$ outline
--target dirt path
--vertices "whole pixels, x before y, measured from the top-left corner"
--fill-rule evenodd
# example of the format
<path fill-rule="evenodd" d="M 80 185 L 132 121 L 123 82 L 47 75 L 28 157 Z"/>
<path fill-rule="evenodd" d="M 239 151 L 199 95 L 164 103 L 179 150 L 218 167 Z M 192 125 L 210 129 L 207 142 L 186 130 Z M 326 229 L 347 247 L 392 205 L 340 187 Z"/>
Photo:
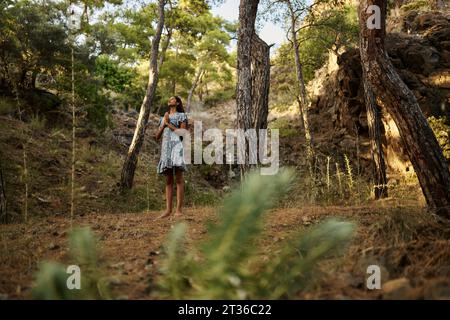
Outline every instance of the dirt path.
<path fill-rule="evenodd" d="M 74 226 L 90 226 L 99 240 L 100 263 L 107 277 L 113 280 L 113 291 L 116 297 L 132 299 L 148 299 L 152 297 L 148 288 L 149 280 L 156 270 L 160 251 L 168 233 L 176 222 L 166 220 L 152 220 L 160 213 L 155 211 L 145 213 L 101 214 L 93 214 L 77 217 L 74 222 Z M 261 259 L 267 259 L 266 253 L 275 253 L 279 247 L 290 235 L 319 221 L 328 216 L 335 216 L 358 222 L 358 234 L 343 266 L 337 274 L 332 275 L 332 285 L 322 287 L 318 294 L 304 294 L 301 298 L 314 298 L 318 297 L 333 298 L 345 297 L 356 298 L 376 298 L 380 293 L 368 292 L 362 285 L 364 278 L 348 277 L 349 273 L 360 273 L 357 260 L 369 250 L 373 250 L 373 243 L 367 233 L 392 208 L 381 205 L 370 204 L 363 206 L 341 207 L 310 207 L 277 209 L 268 213 L 263 236 L 258 243 Z M 30 290 L 33 284 L 33 278 L 38 266 L 38 262 L 49 260 L 70 264 L 67 235 L 70 225 L 68 217 L 60 216 L 36 219 L 27 226 L 22 224 L 2 225 L 0 229 L 0 294 L 5 298 L 31 298 Z M 185 219 L 188 225 L 188 246 L 206 237 L 207 233 L 206 225 L 208 221 L 215 220 L 215 209 L 211 207 L 191 208 L 186 208 Z M 447 247 L 443 259 L 450 256 L 447 239 Z M 419 209 L 411 207 L 405 210 L 413 213 Z M 425 261 L 428 252 L 421 252 L 425 255 L 419 258 Z M 382 239 L 388 246 L 391 239 Z M 414 266 L 420 270 L 420 265 Z"/>

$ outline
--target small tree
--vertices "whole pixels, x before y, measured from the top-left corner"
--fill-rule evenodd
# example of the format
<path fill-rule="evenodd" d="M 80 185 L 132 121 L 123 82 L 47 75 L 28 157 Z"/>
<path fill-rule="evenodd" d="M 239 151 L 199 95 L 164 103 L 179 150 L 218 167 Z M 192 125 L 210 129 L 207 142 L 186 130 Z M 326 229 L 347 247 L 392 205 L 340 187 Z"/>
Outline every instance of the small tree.
<path fill-rule="evenodd" d="M 147 122 L 152 108 L 152 102 L 155 95 L 158 78 L 158 73 L 159 69 L 158 62 L 158 54 L 161 37 L 164 25 L 165 13 L 164 9 L 166 2 L 165 0 L 158 0 L 158 21 L 155 34 L 152 40 L 152 46 L 150 58 L 149 75 L 146 93 L 140 109 L 140 111 L 136 126 L 134 135 L 123 165 L 120 183 L 120 187 L 123 189 L 130 189 L 132 186 L 135 172 L 138 160 L 138 156 L 144 140 Z"/>

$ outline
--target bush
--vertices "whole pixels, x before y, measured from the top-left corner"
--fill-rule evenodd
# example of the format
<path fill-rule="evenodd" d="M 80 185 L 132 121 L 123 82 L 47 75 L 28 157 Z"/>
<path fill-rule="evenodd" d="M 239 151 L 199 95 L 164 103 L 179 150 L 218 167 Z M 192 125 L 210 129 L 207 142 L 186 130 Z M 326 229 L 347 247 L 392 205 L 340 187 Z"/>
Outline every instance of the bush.
<path fill-rule="evenodd" d="M 432 116 L 427 119 L 442 149 L 445 158 L 450 162 L 450 127 L 448 124 L 449 122 L 446 116 L 436 118 Z"/>
<path fill-rule="evenodd" d="M 108 288 L 108 283 L 104 277 L 102 277 L 98 264 L 96 248 L 96 241 L 90 229 L 86 228 L 72 230 L 70 237 L 70 252 L 72 257 L 73 263 L 80 267 L 81 273 L 81 288 L 78 290 L 69 290 L 66 282 L 68 277 L 64 265 L 53 262 L 44 262 L 40 267 L 36 277 L 36 285 L 32 291 L 33 297 L 37 299 L 53 300 L 60 299 L 64 300 L 69 299 L 110 299 L 111 297 Z"/>

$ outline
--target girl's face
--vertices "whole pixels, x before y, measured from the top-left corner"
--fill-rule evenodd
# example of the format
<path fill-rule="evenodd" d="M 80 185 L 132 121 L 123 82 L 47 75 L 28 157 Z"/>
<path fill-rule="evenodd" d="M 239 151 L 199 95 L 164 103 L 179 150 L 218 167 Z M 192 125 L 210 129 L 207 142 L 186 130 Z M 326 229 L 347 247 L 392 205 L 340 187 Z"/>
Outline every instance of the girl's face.
<path fill-rule="evenodd" d="M 175 97 L 170 97 L 172 98 L 169 98 L 168 102 L 168 106 L 171 107 L 176 107 L 177 105 L 177 101 Z"/>

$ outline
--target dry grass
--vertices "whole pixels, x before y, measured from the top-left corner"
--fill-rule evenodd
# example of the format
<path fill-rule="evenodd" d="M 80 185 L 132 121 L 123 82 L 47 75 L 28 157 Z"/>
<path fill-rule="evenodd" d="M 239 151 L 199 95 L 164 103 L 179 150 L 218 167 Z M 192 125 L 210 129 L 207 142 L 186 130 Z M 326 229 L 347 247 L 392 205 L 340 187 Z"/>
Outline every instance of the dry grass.
<path fill-rule="evenodd" d="M 261 261 L 269 258 L 267 253 L 280 251 L 292 235 L 302 229 L 306 229 L 330 216 L 356 221 L 358 225 L 357 236 L 344 258 L 324 261 L 306 290 L 298 294 L 298 298 L 314 299 L 319 298 L 348 298 L 363 299 L 383 298 L 381 291 L 370 291 L 365 288 L 366 267 L 374 262 L 382 267 L 384 281 L 404 277 L 410 280 L 414 289 L 407 293 L 413 298 L 436 298 L 440 291 L 432 289 L 450 282 L 450 237 L 449 228 L 418 207 L 394 207 L 379 202 L 367 205 L 346 207 L 331 206 L 327 207 L 308 206 L 300 208 L 276 209 L 268 214 L 263 236 L 257 246 Z M 90 226 L 99 238 L 100 261 L 112 280 L 113 292 L 116 297 L 135 299 L 158 298 L 149 285 L 149 280 L 156 276 L 162 246 L 169 231 L 175 224 L 170 221 L 152 221 L 159 212 L 152 211 L 147 213 L 91 214 L 75 218 L 75 226 Z M 15 224 L 1 226 L 0 248 L 0 292 L 10 298 L 30 298 L 30 290 L 38 262 L 44 260 L 54 260 L 69 264 L 67 249 L 67 234 L 69 230 L 69 220 L 65 217 L 50 217 L 43 219 L 33 219 L 29 225 Z M 215 210 L 212 206 L 186 209 L 186 221 L 188 225 L 188 248 L 198 241 L 207 237 L 207 224 L 215 219 Z"/>

